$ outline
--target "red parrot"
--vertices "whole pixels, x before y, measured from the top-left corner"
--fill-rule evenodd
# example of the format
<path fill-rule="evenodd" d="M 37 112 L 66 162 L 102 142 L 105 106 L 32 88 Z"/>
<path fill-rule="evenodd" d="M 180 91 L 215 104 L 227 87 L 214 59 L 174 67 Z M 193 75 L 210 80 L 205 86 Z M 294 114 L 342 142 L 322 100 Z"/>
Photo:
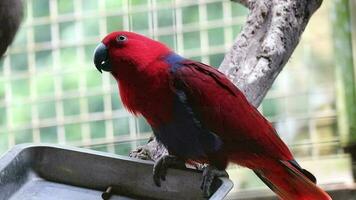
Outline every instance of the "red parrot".
<path fill-rule="evenodd" d="M 287 200 L 330 200 L 329 195 L 317 186 L 315 177 L 296 162 L 287 146 L 280 138 L 269 122 L 246 99 L 242 92 L 221 73 L 214 68 L 199 62 L 184 58 L 175 53 L 164 44 L 141 35 L 131 32 L 120 31 L 112 33 L 105 37 L 95 50 L 94 57 L 94 62 L 97 69 L 110 72 L 117 81 L 122 102 L 127 109 L 134 114 L 143 116 L 151 126 L 155 136 L 167 149 L 171 155 L 162 158 L 154 166 L 154 182 L 160 186 L 160 179 L 165 179 L 167 165 L 182 162 L 192 161 L 210 164 L 203 173 L 203 183 L 202 187 L 204 196 L 210 196 L 210 185 L 214 177 L 226 175 L 224 170 L 230 162 L 252 169 L 262 181 L 282 199 Z"/>

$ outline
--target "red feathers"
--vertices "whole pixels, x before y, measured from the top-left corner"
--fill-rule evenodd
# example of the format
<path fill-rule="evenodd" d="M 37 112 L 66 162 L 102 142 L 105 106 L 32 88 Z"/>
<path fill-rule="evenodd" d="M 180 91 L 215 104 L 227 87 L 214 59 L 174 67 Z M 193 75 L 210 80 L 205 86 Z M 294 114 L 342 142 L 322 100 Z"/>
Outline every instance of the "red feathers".
<path fill-rule="evenodd" d="M 220 166 L 226 166 L 228 161 L 253 169 L 263 181 L 283 199 L 301 199 L 308 200 L 315 199 L 326 200 L 331 198 L 308 179 L 308 172 L 302 173 L 303 169 L 296 165 L 289 164 L 295 162 L 291 153 L 286 145 L 279 137 L 271 125 L 246 99 L 240 90 L 236 87 L 221 73 L 209 66 L 197 62 L 186 60 L 182 61 L 181 57 L 174 56 L 169 60 L 164 59 L 171 51 L 165 45 L 140 35 L 128 32 L 115 32 L 106 37 L 103 42 L 108 48 L 112 66 L 112 73 L 118 82 L 121 97 L 124 104 L 130 111 L 136 114 L 142 114 L 154 128 L 172 123 L 176 117 L 173 112 L 178 88 L 183 94 L 184 102 L 180 102 L 182 108 L 186 108 L 194 114 L 193 118 L 202 129 L 206 129 L 218 137 L 207 141 L 221 141 L 223 145 L 219 151 L 208 155 L 207 161 Z M 125 35 L 128 39 L 123 43 L 117 44 L 115 38 L 119 35 Z M 168 133 L 160 131 L 161 137 L 166 137 Z"/>
<path fill-rule="evenodd" d="M 132 72 L 127 72 L 126 76 L 119 76 L 116 72 L 112 72 L 118 83 L 120 95 L 124 106 L 130 111 L 135 114 L 142 114 L 150 124 L 150 125 L 155 127 L 157 125 L 168 122 L 171 118 L 173 103 L 173 93 L 170 89 L 170 81 L 169 72 L 167 68 L 167 64 L 161 61 L 156 62 L 152 62 L 146 69 L 139 72 L 134 70 L 135 68 L 129 70 Z M 140 76 L 142 75 L 146 76 L 143 78 Z M 125 66 L 121 67 L 125 69 Z"/>
<path fill-rule="evenodd" d="M 202 123 L 211 130 L 225 140 L 226 149 L 235 153 L 242 154 L 239 165 L 254 167 L 244 162 L 242 158 L 250 156 L 247 155 L 270 155 L 277 159 L 290 160 L 293 158 L 288 148 L 278 136 L 268 121 L 249 103 L 241 92 L 222 74 L 213 68 L 203 64 L 194 62 L 186 61 L 183 68 L 176 73 L 176 78 L 181 80 L 184 84 L 186 93 L 195 112 L 200 113 Z M 249 163 L 251 158 L 247 158 Z"/>

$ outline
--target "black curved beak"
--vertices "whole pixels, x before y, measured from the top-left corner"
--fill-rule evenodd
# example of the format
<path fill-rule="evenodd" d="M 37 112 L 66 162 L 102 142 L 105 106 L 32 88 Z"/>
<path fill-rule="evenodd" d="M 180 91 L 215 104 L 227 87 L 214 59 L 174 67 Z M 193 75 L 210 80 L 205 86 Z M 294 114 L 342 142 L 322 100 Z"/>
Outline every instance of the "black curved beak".
<path fill-rule="evenodd" d="M 94 63 L 99 72 L 102 73 L 102 70 L 109 72 L 112 71 L 112 67 L 110 61 L 107 47 L 102 43 L 101 43 L 95 48 L 94 53 Z"/>

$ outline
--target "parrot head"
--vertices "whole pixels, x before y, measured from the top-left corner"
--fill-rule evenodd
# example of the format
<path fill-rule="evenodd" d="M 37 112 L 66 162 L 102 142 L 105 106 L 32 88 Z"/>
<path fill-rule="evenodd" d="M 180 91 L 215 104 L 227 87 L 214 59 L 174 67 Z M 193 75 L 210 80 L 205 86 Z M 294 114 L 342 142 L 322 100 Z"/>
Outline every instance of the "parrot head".
<path fill-rule="evenodd" d="M 161 43 L 136 33 L 123 31 L 119 31 L 117 32 L 113 32 L 106 36 L 102 41 L 96 48 L 94 52 L 94 63 L 96 67 L 100 72 L 105 71 L 118 75 L 122 72 L 129 70 L 142 70 L 148 65 L 157 59 L 167 54 L 171 51 L 168 47 Z"/>

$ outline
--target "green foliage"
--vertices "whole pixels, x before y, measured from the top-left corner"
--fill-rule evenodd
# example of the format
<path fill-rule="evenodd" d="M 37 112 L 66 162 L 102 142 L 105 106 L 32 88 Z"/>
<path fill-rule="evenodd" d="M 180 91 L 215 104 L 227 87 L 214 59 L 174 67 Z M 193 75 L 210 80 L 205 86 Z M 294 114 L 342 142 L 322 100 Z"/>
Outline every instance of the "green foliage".
<path fill-rule="evenodd" d="M 38 103 L 37 107 L 38 111 L 38 115 L 40 119 L 54 118 L 56 117 L 55 102 L 51 101 L 46 101 L 48 102 L 44 102 Z"/>
<path fill-rule="evenodd" d="M 4 59 L 0 59 L 0 77 L 2 75 L 4 64 Z"/>
<path fill-rule="evenodd" d="M 54 79 L 53 75 L 41 73 L 40 73 L 38 74 L 37 74 L 36 78 L 34 81 L 35 86 L 38 96 L 53 95 L 54 95 Z"/>
<path fill-rule="evenodd" d="M 0 127 L 5 126 L 7 122 L 6 113 L 6 108 L 4 107 L 0 107 L 0 113 L 2 113 L 0 116 Z M 1 138 L 0 140 L 1 142 Z"/>
<path fill-rule="evenodd" d="M 222 2 L 216 2 L 212 3 L 209 3 L 207 4 L 207 8 L 208 20 L 212 20 L 221 19 L 223 18 L 223 9 Z"/>
<path fill-rule="evenodd" d="M 40 128 L 40 138 L 41 142 L 46 143 L 56 143 L 58 142 L 57 131 L 57 127 L 55 126 L 51 126 L 53 127 L 48 127 Z"/>
<path fill-rule="evenodd" d="M 128 135 L 130 133 L 129 124 L 129 118 L 125 117 L 121 117 L 123 118 L 114 119 L 113 122 L 114 135 L 118 136 L 123 135 Z"/>
<path fill-rule="evenodd" d="M 73 47 L 68 47 L 66 48 L 61 48 L 60 51 L 60 65 L 62 70 L 64 71 L 67 69 L 74 70 L 72 69 L 77 69 L 79 64 L 78 59 L 77 52 L 77 48 Z"/>
<path fill-rule="evenodd" d="M 123 17 L 121 16 L 109 16 L 106 18 L 107 28 L 107 32 L 109 33 L 119 30 L 123 30 Z"/>
<path fill-rule="evenodd" d="M 21 48 L 25 47 L 27 43 L 27 28 L 22 26 L 22 27 L 19 28 L 19 30 L 16 35 L 12 44 L 12 47 L 16 47 Z"/>
<path fill-rule="evenodd" d="M 98 9 L 98 0 L 82 0 L 83 12 L 90 12 L 97 11 Z"/>
<path fill-rule="evenodd" d="M 309 99 L 308 95 L 297 95 L 299 96 L 295 96 L 288 98 L 288 105 L 287 103 L 288 113 L 289 115 L 293 115 L 304 114 L 308 112 L 309 104 L 308 97 Z"/>
<path fill-rule="evenodd" d="M 336 69 L 338 92 L 338 103 L 338 111 L 341 115 L 339 119 L 339 130 L 342 134 L 342 139 L 344 143 L 356 143 L 356 84 L 355 69 L 353 65 L 352 49 L 351 34 L 351 30 L 349 4 L 349 0 L 343 0 L 339 1 L 334 1 L 334 10 L 332 20 L 333 25 L 338 28 L 333 29 L 334 44 Z"/>
<path fill-rule="evenodd" d="M 147 30 L 149 29 L 149 25 L 148 21 L 149 17 L 147 12 L 140 12 L 136 13 L 132 13 L 131 16 L 132 22 L 131 27 L 133 31 Z"/>
<path fill-rule="evenodd" d="M 90 19 L 85 19 L 82 21 L 83 27 L 83 33 L 85 37 L 97 37 L 99 35 L 99 31 L 98 26 L 99 28 L 99 23 L 97 19 L 95 18 L 88 18 Z"/>
<path fill-rule="evenodd" d="M 200 36 L 200 32 L 198 31 L 194 31 L 196 32 L 187 32 L 183 34 L 184 41 L 183 46 L 184 44 L 184 49 L 200 49 L 201 41 Z"/>
<path fill-rule="evenodd" d="M 130 2 L 132 6 L 142 6 L 147 5 L 148 1 L 140 0 L 131 0 L 128 2 Z"/>
<path fill-rule="evenodd" d="M 88 104 L 89 112 L 93 113 L 98 112 L 103 112 L 104 110 L 104 104 L 103 97 L 102 95 L 99 95 L 95 96 L 89 96 L 88 99 Z"/>
<path fill-rule="evenodd" d="M 5 81 L 1 80 L 0 81 L 0 102 L 4 100 L 5 98 Z"/>
<path fill-rule="evenodd" d="M 53 64 L 52 55 L 52 51 L 48 50 L 42 50 L 44 51 L 39 51 L 35 53 L 35 57 L 36 69 L 38 69 L 38 70 L 51 68 Z"/>
<path fill-rule="evenodd" d="M 77 42 L 77 39 L 79 36 L 76 30 L 76 22 L 74 21 L 67 21 L 69 22 L 65 22 L 59 23 L 59 36 L 61 41 L 66 42 L 70 42 L 72 43 Z"/>
<path fill-rule="evenodd" d="M 264 116 L 269 117 L 277 117 L 282 113 L 284 112 L 285 106 L 285 100 L 283 99 L 279 99 L 273 98 L 275 99 L 266 99 L 262 102 L 263 112 Z"/>
<path fill-rule="evenodd" d="M 218 27 L 220 28 L 213 28 L 208 30 L 209 46 L 220 46 L 224 45 L 225 42 L 224 37 L 224 28 L 222 27 Z"/>
<path fill-rule="evenodd" d="M 199 9 L 198 5 L 194 5 L 190 6 L 184 7 L 182 9 L 182 20 L 183 24 L 186 24 L 195 23 L 199 21 Z"/>
<path fill-rule="evenodd" d="M 26 53 L 17 53 L 15 54 L 11 54 L 10 57 L 11 67 L 11 71 L 27 71 L 28 69 L 28 58 Z"/>
<path fill-rule="evenodd" d="M 19 98 L 20 99 L 26 97 L 28 97 L 30 94 L 29 80 L 26 78 L 22 78 L 20 79 L 15 79 L 11 81 L 11 87 L 13 98 L 15 99 Z"/>
<path fill-rule="evenodd" d="M 32 3 L 32 8 L 33 16 L 36 17 L 44 17 L 49 16 L 50 11 L 49 10 L 49 0 L 33 0 Z"/>
<path fill-rule="evenodd" d="M 58 13 L 61 14 L 66 14 L 73 13 L 74 11 L 74 1 L 64 0 L 57 0 L 58 4 Z"/>
<path fill-rule="evenodd" d="M 15 136 L 15 143 L 18 144 L 25 143 L 29 143 L 33 142 L 32 134 L 32 130 L 27 129 L 27 130 L 16 131 L 11 134 L 14 134 Z"/>
<path fill-rule="evenodd" d="M 8 108 L 10 109 L 9 112 L 11 113 L 12 117 L 11 119 L 13 123 L 16 127 L 18 125 L 29 124 L 31 121 L 31 106 L 21 105 L 14 105 Z"/>
<path fill-rule="evenodd" d="M 63 111 L 65 116 L 79 115 L 80 113 L 80 103 L 79 98 L 72 98 L 70 99 L 64 99 L 63 102 Z"/>
<path fill-rule="evenodd" d="M 158 6 L 159 5 L 170 5 L 174 3 L 174 0 L 156 0 Z"/>
<path fill-rule="evenodd" d="M 79 141 L 80 141 L 82 137 L 81 132 L 81 128 L 80 124 L 67 124 L 66 126 L 65 124 L 64 130 L 65 128 L 65 133 L 66 141 L 72 142 Z"/>
<path fill-rule="evenodd" d="M 174 25 L 174 18 L 173 14 L 174 10 L 170 9 L 161 9 L 157 11 L 158 25 L 160 27 L 170 27 Z"/>
<path fill-rule="evenodd" d="M 2 155 L 7 149 L 8 151 L 8 134 L 5 132 L 0 132 L 0 155 Z"/>
<path fill-rule="evenodd" d="M 87 71 L 85 72 L 86 76 L 86 87 L 91 88 L 98 87 L 99 89 L 102 83 L 102 77 L 100 76 L 98 76 L 98 71 L 95 69 L 91 69 L 93 70 Z"/>
<path fill-rule="evenodd" d="M 151 127 L 143 117 L 139 117 L 137 121 L 138 123 L 139 132 L 142 133 L 147 133 L 152 131 Z"/>
<path fill-rule="evenodd" d="M 97 44 L 91 44 L 89 45 L 85 45 L 84 48 L 84 60 L 85 58 L 84 62 L 85 62 L 89 65 L 93 65 L 93 54 L 95 47 L 96 49 Z M 91 68 L 88 70 L 93 69 L 95 68 Z"/>
<path fill-rule="evenodd" d="M 240 25 L 234 25 L 232 26 L 233 32 L 234 37 L 236 34 L 237 36 L 239 32 L 240 33 L 242 29 L 242 25 L 238 24 Z"/>
<path fill-rule="evenodd" d="M 118 110 L 123 108 L 123 106 L 121 102 L 121 99 L 119 98 L 119 94 L 115 92 L 116 93 L 111 94 L 111 98 L 112 108 L 114 110 Z"/>
<path fill-rule="evenodd" d="M 126 142 L 124 143 L 119 143 L 115 145 L 115 153 L 121 155 L 127 156 L 132 149 L 132 147 L 131 142 Z"/>
<path fill-rule="evenodd" d="M 62 76 L 62 86 L 63 90 L 77 90 L 79 86 L 79 82 L 78 77 L 76 74 L 72 73 L 67 73 Z"/>
<path fill-rule="evenodd" d="M 338 137 L 338 133 L 337 122 L 336 124 L 333 120 L 327 119 L 317 119 L 315 120 L 316 126 L 316 136 L 317 138 L 321 138 L 322 141 L 329 141 L 334 139 Z M 339 151 L 340 146 L 339 144 L 335 144 L 333 145 L 323 146 L 318 149 L 318 153 L 321 155 L 325 155 L 336 154 L 338 150 Z"/>
<path fill-rule="evenodd" d="M 109 146 L 106 145 L 102 145 L 98 146 L 95 146 L 91 147 L 92 150 L 101 151 L 107 152 L 108 151 L 107 147 Z"/>
<path fill-rule="evenodd" d="M 158 39 L 161 43 L 162 42 L 172 49 L 174 49 L 175 45 L 175 36 L 173 35 L 161 35 L 163 36 L 159 36 Z"/>
<path fill-rule="evenodd" d="M 309 81 L 312 81 L 312 85 L 316 86 L 321 85 L 330 85 L 332 88 L 331 83 L 334 83 L 336 78 L 335 73 L 335 66 L 333 63 L 333 57 L 329 57 L 321 56 L 318 52 L 318 50 L 313 50 L 308 57 L 308 62 L 306 63 L 311 66 L 310 71 L 313 74 L 315 74 L 315 77 L 311 80 Z M 316 88 L 311 88 L 314 89 Z"/>
<path fill-rule="evenodd" d="M 40 25 L 34 26 L 34 41 L 37 43 L 46 42 L 50 42 L 52 38 L 51 37 L 51 28 L 49 24 L 43 24 L 45 25 Z"/>
<path fill-rule="evenodd" d="M 248 9 L 247 9 L 244 7 L 238 4 L 234 3 L 232 3 L 231 6 L 231 11 L 232 17 L 246 17 L 248 13 Z"/>
<path fill-rule="evenodd" d="M 106 6 L 106 10 L 111 10 L 118 11 L 122 9 L 123 5 L 123 1 L 121 0 L 106 0 L 105 3 Z"/>
<path fill-rule="evenodd" d="M 100 138 L 105 138 L 106 129 L 104 128 L 106 127 L 105 122 L 104 120 L 99 120 L 101 121 L 96 121 L 92 122 L 89 124 L 90 130 L 90 134 L 91 138 L 95 139 Z"/>
<path fill-rule="evenodd" d="M 214 54 L 209 56 L 209 61 L 210 65 L 215 67 L 217 68 L 223 60 L 224 58 L 224 54 Z"/>
<path fill-rule="evenodd" d="M 202 60 L 201 56 L 197 56 L 193 57 L 189 57 L 189 59 L 194 60 L 199 62 L 203 61 Z"/>

